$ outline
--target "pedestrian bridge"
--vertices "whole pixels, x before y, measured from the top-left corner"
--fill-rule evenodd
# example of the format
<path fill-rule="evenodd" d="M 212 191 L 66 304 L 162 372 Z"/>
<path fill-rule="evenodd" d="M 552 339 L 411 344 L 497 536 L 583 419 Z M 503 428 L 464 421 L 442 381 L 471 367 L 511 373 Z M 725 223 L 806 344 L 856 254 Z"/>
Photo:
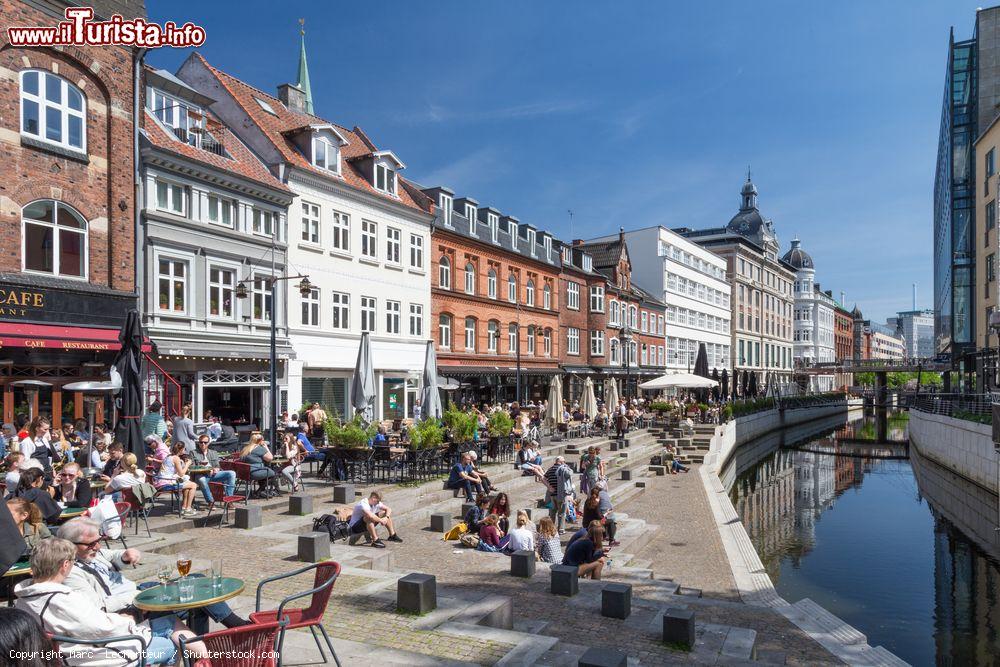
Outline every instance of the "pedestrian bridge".
<path fill-rule="evenodd" d="M 847 359 L 834 362 L 815 363 L 810 365 L 802 365 L 795 368 L 796 373 L 815 375 L 827 375 L 841 373 L 856 373 L 869 372 L 878 373 L 901 372 L 946 372 L 951 370 L 951 362 L 932 358 L 916 358 L 903 360 L 889 359 Z"/>
<path fill-rule="evenodd" d="M 793 448 L 797 451 L 843 457 L 871 459 L 905 460 L 909 459 L 908 448 L 908 443 L 885 441 L 880 442 L 869 440 L 850 440 L 838 439 L 838 444 L 834 446 L 823 446 L 815 443 L 805 446 Z"/>

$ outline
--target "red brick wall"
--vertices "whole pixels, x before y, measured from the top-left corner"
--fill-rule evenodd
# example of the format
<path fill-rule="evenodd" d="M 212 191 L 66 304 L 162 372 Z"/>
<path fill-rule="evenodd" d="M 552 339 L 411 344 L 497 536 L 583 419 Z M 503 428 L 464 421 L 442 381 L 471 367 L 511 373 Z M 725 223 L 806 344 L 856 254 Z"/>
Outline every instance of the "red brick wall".
<path fill-rule="evenodd" d="M 843 313 L 839 310 L 835 310 L 835 353 L 838 360 L 849 359 L 853 358 L 854 335 L 853 328 L 853 317 L 846 313 Z"/>
<path fill-rule="evenodd" d="M 22 265 L 20 208 L 36 199 L 57 199 L 77 209 L 89 222 L 89 281 L 93 284 L 124 291 L 134 291 L 134 234 L 133 223 L 132 60 L 131 50 L 119 47 L 12 48 L 7 41 L 6 30 L 11 25 L 52 25 L 58 20 L 21 2 L 0 0 L 0 185 L 0 266 L 2 271 L 19 272 Z M 89 164 L 22 144 L 20 136 L 19 71 L 28 68 L 53 71 L 83 90 L 87 103 L 86 144 Z"/>
<path fill-rule="evenodd" d="M 607 353 L 607 343 L 605 347 L 605 357 L 590 357 L 589 330 L 606 327 L 606 314 L 589 312 L 589 291 L 591 285 L 604 284 L 604 278 L 564 270 L 559 277 L 559 293 L 562 300 L 563 307 L 560 313 L 559 328 L 559 336 L 561 343 L 559 360 L 561 364 L 574 366 L 591 364 L 604 365 Z M 567 351 L 568 328 L 577 328 L 580 332 L 579 355 L 570 355 Z M 568 286 L 571 282 L 579 285 L 579 310 L 572 310 L 565 306 L 567 302 Z"/>

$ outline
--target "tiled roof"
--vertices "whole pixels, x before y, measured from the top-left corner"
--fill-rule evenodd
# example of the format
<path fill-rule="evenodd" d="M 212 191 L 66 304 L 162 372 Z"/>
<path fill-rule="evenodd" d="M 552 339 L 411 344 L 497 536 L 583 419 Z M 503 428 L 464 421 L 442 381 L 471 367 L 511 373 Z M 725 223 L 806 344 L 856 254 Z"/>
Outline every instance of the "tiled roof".
<path fill-rule="evenodd" d="M 498 229 L 497 242 L 493 243 L 489 226 L 481 220 L 476 220 L 475 233 L 471 231 L 468 218 L 456 211 L 452 211 L 450 227 L 444 223 L 439 209 L 434 222 L 435 228 L 477 241 L 508 253 L 515 253 L 527 258 L 556 268 L 560 267 L 560 257 L 556 247 L 557 242 L 553 239 L 551 254 L 547 255 L 541 235 L 536 236 L 535 251 L 533 256 L 526 239 L 518 238 L 517 249 L 512 248 L 511 237 L 509 231 L 502 228 Z"/>
<path fill-rule="evenodd" d="M 618 238 L 612 241 L 577 244 L 573 247 L 577 248 L 588 254 L 592 257 L 594 267 L 600 268 L 613 267 L 617 266 L 621 252 L 621 242 Z"/>
<path fill-rule="evenodd" d="M 176 138 L 168 133 L 147 108 L 144 127 L 146 136 L 152 145 L 161 150 L 174 153 L 189 160 L 222 170 L 231 172 L 275 190 L 292 195 L 291 191 L 275 177 L 268 170 L 256 156 L 224 126 L 217 129 L 209 128 L 208 133 L 223 146 L 230 157 L 226 157 L 198 148 Z"/>
<path fill-rule="evenodd" d="M 397 197 L 379 191 L 366 179 L 352 159 L 379 150 L 360 128 L 349 129 L 314 115 L 296 112 L 289 109 L 278 99 L 214 67 L 197 52 L 193 55 L 214 75 L 253 121 L 267 136 L 286 162 L 296 168 L 334 179 L 338 178 L 335 174 L 314 166 L 295 146 L 285 133 L 292 130 L 319 123 L 333 125 L 348 143 L 341 147 L 341 177 L 345 183 L 361 191 L 426 212 L 432 211 L 432 201 L 397 173 Z M 254 101 L 255 97 L 267 103 L 275 113 L 269 113 Z"/>

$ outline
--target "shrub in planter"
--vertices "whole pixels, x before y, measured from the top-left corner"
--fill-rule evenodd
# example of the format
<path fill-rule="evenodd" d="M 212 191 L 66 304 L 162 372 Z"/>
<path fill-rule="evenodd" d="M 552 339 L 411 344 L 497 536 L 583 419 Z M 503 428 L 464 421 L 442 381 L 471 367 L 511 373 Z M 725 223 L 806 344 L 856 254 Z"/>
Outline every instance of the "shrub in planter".
<path fill-rule="evenodd" d="M 336 419 L 327 419 L 324 425 L 328 440 L 336 446 L 347 448 L 355 448 L 366 447 L 376 433 L 377 428 L 373 423 L 365 427 L 359 414 L 352 419 L 342 424 Z"/>
<path fill-rule="evenodd" d="M 415 449 L 431 449 L 440 446 L 444 439 L 444 428 L 434 419 L 429 419 L 418 422 L 410 429 L 409 433 L 410 439 Z"/>
<path fill-rule="evenodd" d="M 450 403 L 448 408 L 443 415 L 443 421 L 451 433 L 453 442 L 458 443 L 465 443 L 473 441 L 478 425 L 478 419 L 476 415 L 469 412 L 464 412 L 456 407 L 454 403 Z"/>
<path fill-rule="evenodd" d="M 487 426 L 490 437 L 509 437 L 514 427 L 514 421 L 507 412 L 500 410 L 490 414 L 488 418 Z"/>
<path fill-rule="evenodd" d="M 663 414 L 671 411 L 674 408 L 671 404 L 664 401 L 658 401 L 650 403 L 649 409 L 658 413 Z"/>

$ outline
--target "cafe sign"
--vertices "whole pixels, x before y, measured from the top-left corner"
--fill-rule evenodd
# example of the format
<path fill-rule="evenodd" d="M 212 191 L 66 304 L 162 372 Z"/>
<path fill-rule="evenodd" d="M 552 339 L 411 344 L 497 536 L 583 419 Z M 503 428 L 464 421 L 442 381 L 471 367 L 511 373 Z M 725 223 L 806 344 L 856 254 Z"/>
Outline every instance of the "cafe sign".
<path fill-rule="evenodd" d="M 46 323 L 79 326 L 88 326 L 120 328 L 128 310 L 136 306 L 135 295 L 105 289 L 85 284 L 78 289 L 34 285 L 17 281 L 0 279 L 0 322 Z"/>

